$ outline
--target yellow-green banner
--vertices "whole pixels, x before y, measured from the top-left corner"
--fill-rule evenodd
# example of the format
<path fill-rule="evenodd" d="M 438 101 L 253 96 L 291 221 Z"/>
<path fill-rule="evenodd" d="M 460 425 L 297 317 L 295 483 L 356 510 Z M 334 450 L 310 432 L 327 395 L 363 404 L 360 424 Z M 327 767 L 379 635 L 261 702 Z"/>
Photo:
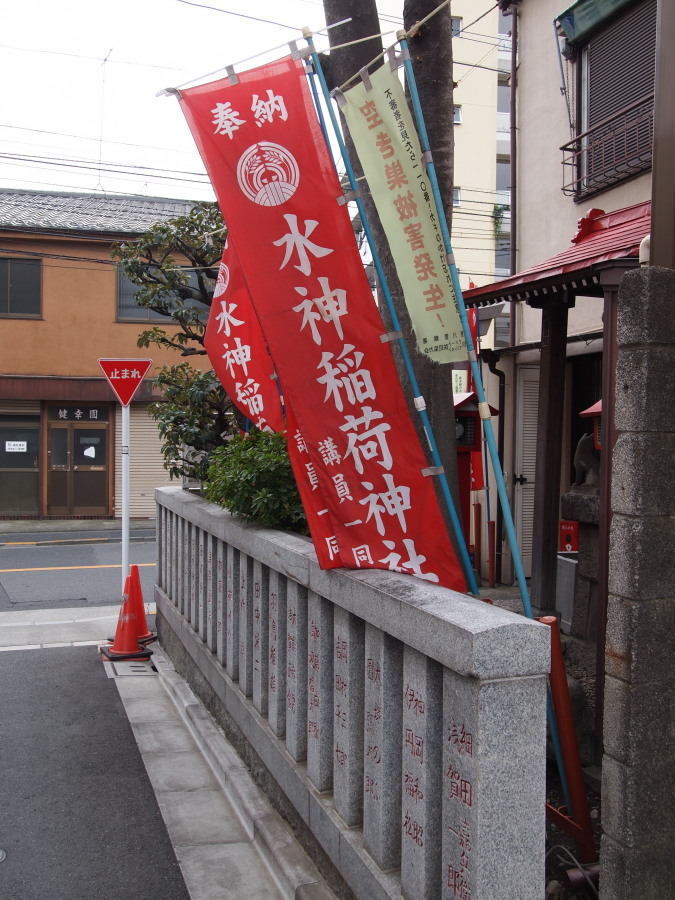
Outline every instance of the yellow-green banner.
<path fill-rule="evenodd" d="M 433 361 L 443 363 L 466 359 L 466 346 L 438 219 L 437 209 L 422 159 L 421 147 L 398 75 L 386 64 L 370 75 L 366 83 L 361 82 L 343 93 L 345 103 L 341 106 L 390 246 L 416 337 L 418 349 Z"/>

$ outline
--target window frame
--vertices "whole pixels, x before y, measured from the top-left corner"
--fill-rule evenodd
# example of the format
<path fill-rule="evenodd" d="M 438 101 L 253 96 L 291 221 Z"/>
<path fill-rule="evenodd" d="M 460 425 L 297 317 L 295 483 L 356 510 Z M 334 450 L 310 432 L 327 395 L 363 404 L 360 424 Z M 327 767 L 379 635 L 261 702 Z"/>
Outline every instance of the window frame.
<path fill-rule="evenodd" d="M 1 256 L 0 261 L 0 319 L 27 319 L 38 320 L 42 319 L 43 304 L 42 300 L 43 286 L 43 279 L 42 275 L 43 267 L 41 258 L 11 257 Z M 13 311 L 12 306 L 12 266 L 25 266 L 35 271 L 37 276 L 35 284 L 30 285 L 29 289 L 37 293 L 37 312 Z M 6 284 L 6 297 L 7 307 L 6 311 L 2 308 L 3 296 L 3 283 Z M 14 305 L 18 305 L 22 300 L 17 299 Z M 3 271 L 6 265 L 6 277 Z"/>
<path fill-rule="evenodd" d="M 639 0 L 606 19 L 596 28 L 584 35 L 577 44 L 572 44 L 568 59 L 576 59 L 577 107 L 575 137 L 562 147 L 564 172 L 562 191 L 578 203 L 651 170 L 651 130 L 653 126 L 653 88 L 650 96 L 648 73 L 654 68 L 647 65 L 651 36 L 645 29 L 651 27 L 651 12 L 656 10 L 656 0 Z M 644 78 L 632 81 L 634 92 L 633 96 L 613 87 L 612 73 L 615 69 L 613 58 L 620 59 L 628 46 L 631 54 L 624 66 L 627 78 L 633 70 L 641 72 Z"/>
<path fill-rule="evenodd" d="M 170 314 L 166 315 L 144 307 L 138 306 L 133 299 L 133 295 L 137 287 L 123 272 L 121 266 L 117 266 L 116 321 L 122 323 L 130 323 L 154 325 L 162 322 L 177 325 L 172 320 Z M 121 304 L 122 296 L 121 289 L 124 282 L 134 289 L 131 295 L 131 303 L 137 314 L 133 315 L 123 314 Z M 200 313 L 204 313 L 200 317 L 205 325 L 208 318 L 209 308 L 205 305 L 197 304 Z"/>

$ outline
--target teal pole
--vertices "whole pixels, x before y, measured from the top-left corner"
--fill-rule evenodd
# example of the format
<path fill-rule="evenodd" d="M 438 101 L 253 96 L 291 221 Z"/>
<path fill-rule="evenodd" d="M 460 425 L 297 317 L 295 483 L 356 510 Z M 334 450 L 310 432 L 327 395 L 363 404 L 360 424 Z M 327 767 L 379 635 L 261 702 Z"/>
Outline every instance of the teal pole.
<path fill-rule="evenodd" d="M 445 473 L 441 470 L 439 477 L 443 497 L 447 507 L 459 549 L 465 575 L 470 592 L 475 596 L 479 596 L 479 592 L 458 516 L 454 505 Z M 322 92 L 327 104 L 332 126 L 338 143 L 351 189 L 356 192 L 358 185 L 337 121 L 319 58 L 315 51 L 312 36 L 304 35 L 312 52 L 311 56 L 315 72 L 319 80 Z M 442 463 L 433 431 L 421 397 L 419 387 L 408 351 L 402 337 L 397 337 L 398 343 L 416 403 L 421 401 L 418 410 L 431 451 L 434 466 L 442 469 Z M 357 195 L 355 200 L 362 221 L 394 330 L 400 332 L 400 324 L 367 218 L 363 202 Z"/>
<path fill-rule="evenodd" d="M 504 522 L 511 547 L 516 575 L 526 615 L 530 618 L 534 618 L 511 510 L 489 411 L 484 392 L 481 374 L 469 326 L 468 319 L 459 280 L 443 205 L 441 200 L 435 168 L 431 156 L 429 142 L 406 40 L 399 37 L 406 76 L 415 114 L 422 149 L 428 159 L 426 169 L 438 211 L 440 225 L 457 301 L 458 310 L 463 329 L 484 429 L 504 518 Z M 571 808 L 564 762 L 551 695 L 547 690 L 547 717 L 560 777 L 563 794 L 567 808 Z"/>
<path fill-rule="evenodd" d="M 438 212 L 440 225 L 460 318 L 464 334 L 482 422 L 504 517 L 504 521 L 514 561 L 514 566 L 525 612 L 529 618 L 534 618 L 509 501 L 507 493 L 488 405 L 486 401 L 481 374 L 472 338 L 451 244 L 450 236 L 438 185 L 438 182 L 433 161 L 429 159 L 426 168 Z M 406 40 L 399 38 L 404 64 L 405 72 L 416 118 L 422 151 L 429 157 L 430 153 L 429 142 Z"/>

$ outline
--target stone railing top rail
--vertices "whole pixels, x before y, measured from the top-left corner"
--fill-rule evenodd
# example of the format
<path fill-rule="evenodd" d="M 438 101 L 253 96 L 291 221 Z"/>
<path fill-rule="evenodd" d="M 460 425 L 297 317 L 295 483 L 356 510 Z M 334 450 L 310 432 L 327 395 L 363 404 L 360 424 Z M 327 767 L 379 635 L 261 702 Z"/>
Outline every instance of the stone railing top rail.
<path fill-rule="evenodd" d="M 474 598 L 423 581 L 414 577 L 382 570 L 320 570 L 311 541 L 298 535 L 243 522 L 225 510 L 177 487 L 156 489 L 157 503 L 179 515 L 186 520 L 311 590 L 458 673 L 483 680 L 538 675 L 549 671 L 550 632 L 547 626 Z"/>

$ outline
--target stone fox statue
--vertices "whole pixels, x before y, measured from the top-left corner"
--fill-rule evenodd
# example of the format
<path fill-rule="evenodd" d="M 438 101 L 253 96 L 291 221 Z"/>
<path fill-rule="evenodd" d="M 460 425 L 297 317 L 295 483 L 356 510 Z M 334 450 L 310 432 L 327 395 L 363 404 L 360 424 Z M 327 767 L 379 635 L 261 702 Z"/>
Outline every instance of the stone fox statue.
<path fill-rule="evenodd" d="M 597 487 L 599 482 L 599 461 L 594 452 L 593 446 L 594 442 L 592 433 L 585 433 L 579 440 L 574 456 L 574 465 L 576 473 L 575 486 L 580 486 L 584 484 L 589 487 Z"/>

